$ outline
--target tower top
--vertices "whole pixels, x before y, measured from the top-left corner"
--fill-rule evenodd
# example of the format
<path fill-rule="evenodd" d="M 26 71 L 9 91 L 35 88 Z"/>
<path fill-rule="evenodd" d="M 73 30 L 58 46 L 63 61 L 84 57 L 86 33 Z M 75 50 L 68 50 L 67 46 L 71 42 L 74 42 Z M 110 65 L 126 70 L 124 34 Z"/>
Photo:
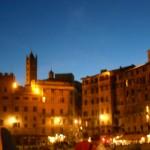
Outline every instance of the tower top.
<path fill-rule="evenodd" d="M 26 58 L 26 85 L 30 85 L 32 80 L 36 81 L 37 79 L 37 55 L 34 56 L 33 52 L 32 54 L 32 50 L 30 53 Z"/>
<path fill-rule="evenodd" d="M 34 55 L 31 49 L 29 56 L 28 54 L 27 58 L 34 59 L 38 58 L 37 57 L 37 55 Z"/>

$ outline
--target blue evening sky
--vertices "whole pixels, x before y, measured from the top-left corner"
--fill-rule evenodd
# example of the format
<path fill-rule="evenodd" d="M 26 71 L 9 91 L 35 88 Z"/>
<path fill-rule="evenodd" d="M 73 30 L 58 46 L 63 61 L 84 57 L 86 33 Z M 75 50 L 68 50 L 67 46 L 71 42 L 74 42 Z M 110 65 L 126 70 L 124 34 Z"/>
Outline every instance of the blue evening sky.
<path fill-rule="evenodd" d="M 31 48 L 33 52 L 38 55 L 38 78 L 41 79 L 46 78 L 50 69 L 52 68 L 54 72 L 61 73 L 65 73 L 72 72 L 77 80 L 88 75 L 93 75 L 99 73 L 101 69 L 107 68 L 108 69 L 112 69 L 132 64 L 144 64 L 147 60 L 147 51 L 150 47 L 150 0 L 0 0 L 0 72 L 13 72 L 16 76 L 17 80 L 22 84 L 24 84 L 25 74 L 25 58 L 27 54 L 29 54 Z"/>

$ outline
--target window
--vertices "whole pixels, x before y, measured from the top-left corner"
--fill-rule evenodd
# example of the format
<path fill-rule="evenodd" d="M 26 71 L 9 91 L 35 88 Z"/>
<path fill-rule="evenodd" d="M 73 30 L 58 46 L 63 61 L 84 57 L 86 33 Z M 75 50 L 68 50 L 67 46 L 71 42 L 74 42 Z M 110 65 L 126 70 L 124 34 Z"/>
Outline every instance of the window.
<path fill-rule="evenodd" d="M 148 94 L 145 94 L 145 100 L 148 100 Z"/>
<path fill-rule="evenodd" d="M 73 100 L 74 99 L 70 98 L 70 104 L 73 104 Z"/>
<path fill-rule="evenodd" d="M 33 106 L 33 112 L 37 112 L 37 107 L 35 106 Z"/>
<path fill-rule="evenodd" d="M 36 126 L 35 122 L 33 125 L 33 128 L 37 127 Z"/>
<path fill-rule="evenodd" d="M 20 128 L 20 124 L 21 123 L 17 122 L 13 124 L 13 127 L 16 128 Z"/>
<path fill-rule="evenodd" d="M 64 98 L 62 98 L 64 97 L 60 98 L 60 103 L 64 103 Z"/>
<path fill-rule="evenodd" d="M 94 110 L 92 110 L 91 115 L 94 116 Z"/>
<path fill-rule="evenodd" d="M 95 91 L 96 89 L 96 93 L 98 93 L 98 88 L 96 87 Z"/>
<path fill-rule="evenodd" d="M 106 113 L 109 113 L 109 108 L 106 108 Z"/>
<path fill-rule="evenodd" d="M 85 84 L 88 84 L 88 80 L 85 80 Z"/>
<path fill-rule="evenodd" d="M 92 87 L 91 89 L 91 94 L 95 93 L 94 92 L 94 89 Z"/>
<path fill-rule="evenodd" d="M 84 90 L 84 94 L 87 95 L 87 90 Z"/>
<path fill-rule="evenodd" d="M 51 123 L 53 126 L 54 122 L 54 119 L 51 119 Z"/>
<path fill-rule="evenodd" d="M 97 98 L 96 101 L 97 104 L 99 104 L 99 98 Z"/>
<path fill-rule="evenodd" d="M 24 124 L 24 128 L 28 128 L 28 124 Z"/>
<path fill-rule="evenodd" d="M 84 105 L 88 105 L 86 104 L 88 103 L 86 99 L 84 102 Z"/>
<path fill-rule="evenodd" d="M 46 111 L 44 107 L 42 110 L 42 114 L 46 114 Z"/>
<path fill-rule="evenodd" d="M 101 98 L 101 102 L 104 102 L 104 98 L 102 96 Z"/>
<path fill-rule="evenodd" d="M 54 115 L 55 113 L 54 109 L 51 109 L 51 115 Z"/>
<path fill-rule="evenodd" d="M 18 100 L 21 98 L 18 96 L 16 96 L 15 99 Z"/>
<path fill-rule="evenodd" d="M 101 115 L 102 114 L 104 113 L 104 109 L 102 107 L 100 111 L 101 111 Z"/>
<path fill-rule="evenodd" d="M 3 106 L 3 112 L 7 112 L 7 106 Z"/>
<path fill-rule="evenodd" d="M 42 123 L 44 126 L 45 122 L 45 119 L 42 119 Z"/>
<path fill-rule="evenodd" d="M 24 97 L 25 100 L 28 100 L 28 97 Z"/>
<path fill-rule="evenodd" d="M 60 113 L 62 116 L 63 112 L 63 109 L 60 109 Z"/>
<path fill-rule="evenodd" d="M 91 102 L 92 106 L 94 103 L 94 99 L 92 99 Z"/>
<path fill-rule="evenodd" d="M 4 92 L 7 92 L 7 88 L 4 88 Z"/>
<path fill-rule="evenodd" d="M 14 109 L 16 113 L 17 112 L 19 111 L 19 107 L 17 106 L 16 105 Z"/>
<path fill-rule="evenodd" d="M 83 114 L 84 116 L 88 116 L 88 112 L 86 111 L 84 111 Z"/>
<path fill-rule="evenodd" d="M 108 102 L 109 101 L 107 96 L 106 98 L 106 102 Z"/>
<path fill-rule="evenodd" d="M 0 126 L 3 126 L 3 121 L 4 120 L 0 119 Z"/>
<path fill-rule="evenodd" d="M 27 115 L 26 117 L 25 115 L 24 120 L 27 121 L 28 119 Z"/>
<path fill-rule="evenodd" d="M 28 107 L 26 105 L 24 108 L 24 112 L 27 112 L 28 111 Z"/>
<path fill-rule="evenodd" d="M 38 100 L 38 98 L 37 97 L 33 97 L 32 100 Z"/>
<path fill-rule="evenodd" d="M 70 96 L 73 96 L 73 91 L 70 91 Z"/>
<path fill-rule="evenodd" d="M 33 120 L 36 121 L 37 120 L 36 116 L 33 116 Z"/>
<path fill-rule="evenodd" d="M 43 128 L 42 131 L 43 135 L 45 132 L 45 128 Z"/>

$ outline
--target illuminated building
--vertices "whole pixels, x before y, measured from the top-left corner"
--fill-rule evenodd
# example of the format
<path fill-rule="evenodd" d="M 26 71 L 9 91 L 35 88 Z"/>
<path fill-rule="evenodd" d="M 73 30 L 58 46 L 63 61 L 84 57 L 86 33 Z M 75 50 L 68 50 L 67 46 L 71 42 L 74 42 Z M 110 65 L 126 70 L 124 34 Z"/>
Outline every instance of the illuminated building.
<path fill-rule="evenodd" d="M 83 126 L 86 132 L 87 131 L 91 136 L 94 134 L 110 134 L 112 133 L 113 123 L 113 121 L 114 123 L 112 114 L 113 112 L 113 93 L 114 95 L 112 84 L 113 86 L 113 74 L 111 71 L 103 70 L 102 69 L 101 73 L 93 76 L 82 78 L 82 116 Z"/>
<path fill-rule="evenodd" d="M 77 132 L 88 132 L 89 135 L 98 134 L 102 135 L 125 134 L 136 136 L 137 135 L 146 134 L 150 132 L 150 96 L 149 92 L 150 88 L 150 49 L 148 52 L 148 60 L 145 64 L 138 66 L 133 65 L 112 70 L 101 70 L 101 72 L 95 75 L 82 78 L 82 90 L 80 83 L 74 80 L 74 76 L 70 73 L 66 74 L 59 74 L 55 73 L 51 70 L 48 74 L 48 79 L 37 80 L 37 56 L 34 56 L 32 52 L 26 59 L 26 86 L 21 86 L 17 83 L 14 74 L 0 74 L 0 125 L 8 128 L 13 134 L 13 135 L 25 138 L 27 137 L 34 138 L 40 137 L 45 138 L 49 137 L 53 142 L 54 135 L 58 134 L 62 136 L 62 134 L 67 137 L 77 135 Z M 82 106 L 81 103 L 81 96 L 82 98 Z"/>
<path fill-rule="evenodd" d="M 27 56 L 26 61 L 26 85 L 22 86 L 18 85 L 13 74 L 0 74 L 0 125 L 9 129 L 13 135 L 17 137 L 17 140 L 27 143 L 33 139 L 39 143 L 44 140 L 46 141 L 48 136 L 53 136 L 56 134 L 62 134 L 66 136 L 66 137 L 73 136 L 77 123 L 73 120 L 80 119 L 80 116 L 79 116 L 81 108 L 80 109 L 81 97 L 81 84 L 73 79 L 75 78 L 72 73 L 66 74 L 56 74 L 52 71 L 50 71 L 47 79 L 41 80 L 37 79 L 37 56 L 35 57 L 31 52 L 29 56 Z"/>
<path fill-rule="evenodd" d="M 149 119 L 150 115 L 149 111 L 150 103 L 150 96 L 149 92 L 150 88 L 150 50 L 148 50 L 148 62 L 142 65 L 138 66 L 134 66 L 134 67 L 127 70 L 116 76 L 116 100 L 118 105 L 117 109 L 118 113 L 119 123 L 120 132 L 122 133 L 131 134 L 146 134 L 150 132 L 150 121 Z"/>
<path fill-rule="evenodd" d="M 90 135 L 99 133 L 101 135 L 124 134 L 132 135 L 132 137 L 136 135 L 147 134 L 150 130 L 150 96 L 149 92 L 150 88 L 150 50 L 148 50 L 148 62 L 142 65 L 138 66 L 133 65 L 125 67 L 121 67 L 117 69 L 108 71 L 109 70 L 103 70 L 98 74 L 91 76 L 89 76 L 82 78 L 82 118 L 84 130 L 88 132 Z"/>

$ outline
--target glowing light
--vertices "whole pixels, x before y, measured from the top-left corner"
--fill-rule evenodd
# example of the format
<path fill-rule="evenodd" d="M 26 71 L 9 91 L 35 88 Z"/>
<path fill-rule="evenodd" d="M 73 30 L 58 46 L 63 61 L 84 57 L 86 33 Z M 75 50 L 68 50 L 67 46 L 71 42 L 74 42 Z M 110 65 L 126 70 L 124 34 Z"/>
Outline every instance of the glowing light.
<path fill-rule="evenodd" d="M 145 137 L 141 137 L 140 141 L 139 142 L 140 144 L 145 143 L 146 140 Z"/>
<path fill-rule="evenodd" d="M 104 122 L 109 120 L 109 118 L 108 114 L 102 114 L 99 116 L 100 120 L 100 121 L 104 121 Z"/>
<path fill-rule="evenodd" d="M 35 87 L 33 90 L 34 93 L 36 94 L 40 94 L 40 91 L 38 87 Z"/>
<path fill-rule="evenodd" d="M 86 128 L 88 125 L 88 121 L 86 121 L 85 124 Z"/>
<path fill-rule="evenodd" d="M 104 137 L 101 139 L 104 144 L 106 141 L 106 139 Z"/>
<path fill-rule="evenodd" d="M 42 98 L 42 102 L 45 103 L 46 101 L 46 97 L 44 95 Z"/>
<path fill-rule="evenodd" d="M 84 129 L 82 128 L 84 127 L 80 126 L 80 130 Z"/>
<path fill-rule="evenodd" d="M 14 90 L 15 89 L 18 87 L 18 83 L 17 82 L 13 82 L 12 86 Z"/>
<path fill-rule="evenodd" d="M 58 140 L 61 142 L 63 142 L 65 138 L 66 137 L 62 134 L 61 133 L 58 137 Z"/>
<path fill-rule="evenodd" d="M 92 138 L 90 136 L 88 139 L 88 142 L 91 142 L 92 140 Z"/>
<path fill-rule="evenodd" d="M 146 112 L 149 113 L 149 106 L 146 106 Z"/>
<path fill-rule="evenodd" d="M 150 117 L 147 113 L 146 116 L 146 121 L 149 122 Z"/>
<path fill-rule="evenodd" d="M 108 71 L 106 71 L 101 74 L 106 75 L 110 76 L 110 72 Z"/>
<path fill-rule="evenodd" d="M 78 125 L 76 124 L 78 124 L 78 120 L 76 118 L 74 121 L 74 124 Z"/>
<path fill-rule="evenodd" d="M 48 136 L 48 141 L 51 143 L 55 143 L 56 142 L 56 138 L 54 137 Z"/>
<path fill-rule="evenodd" d="M 128 80 L 126 80 L 125 83 L 126 87 L 128 87 Z"/>
<path fill-rule="evenodd" d="M 8 124 L 12 125 L 13 124 L 17 122 L 17 121 L 16 117 L 12 116 L 13 117 L 9 117 L 7 121 L 8 121 Z"/>
<path fill-rule="evenodd" d="M 147 142 L 150 143 L 150 134 L 148 134 L 147 137 Z"/>
<path fill-rule="evenodd" d="M 54 136 L 48 136 L 48 141 L 51 143 L 59 142 L 63 142 L 65 140 L 66 136 L 62 134 L 57 134 Z"/>
<path fill-rule="evenodd" d="M 54 124 L 57 125 L 61 125 L 62 121 L 61 117 L 55 117 L 54 120 Z"/>
<path fill-rule="evenodd" d="M 40 90 L 36 84 L 34 83 L 36 82 L 31 82 L 31 88 L 33 93 L 39 95 L 40 94 Z"/>

